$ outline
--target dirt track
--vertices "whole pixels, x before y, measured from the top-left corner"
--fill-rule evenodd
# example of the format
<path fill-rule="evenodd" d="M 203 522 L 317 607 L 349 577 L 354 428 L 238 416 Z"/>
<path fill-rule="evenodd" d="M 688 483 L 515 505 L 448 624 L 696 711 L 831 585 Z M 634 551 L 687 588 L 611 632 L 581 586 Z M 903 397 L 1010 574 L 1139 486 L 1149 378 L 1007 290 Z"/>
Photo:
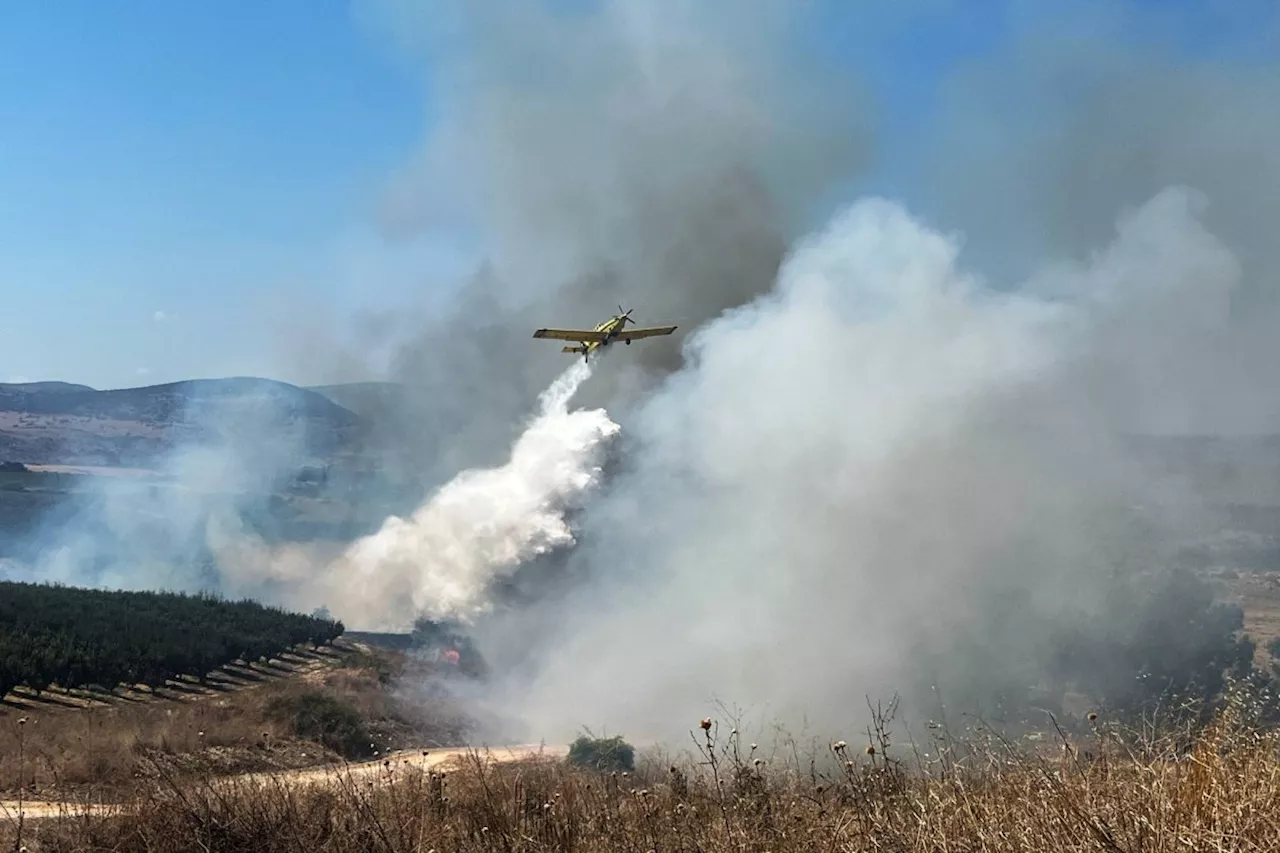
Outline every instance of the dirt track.
<path fill-rule="evenodd" d="M 360 778 L 387 773 L 388 769 L 410 766 L 422 768 L 436 767 L 457 762 L 473 750 L 493 763 L 505 763 L 539 755 L 558 757 L 567 754 L 567 746 L 516 745 L 489 749 L 464 747 L 423 751 L 404 751 L 369 761 L 341 766 L 326 766 L 289 771 L 242 774 L 219 779 L 219 783 L 276 780 L 292 785 L 310 785 L 336 782 L 347 777 Z M 126 807 L 120 805 L 88 802 L 31 800 L 22 802 L 20 811 L 18 800 L 0 801 L 0 820 L 17 820 L 20 815 L 27 820 L 121 813 Z"/>

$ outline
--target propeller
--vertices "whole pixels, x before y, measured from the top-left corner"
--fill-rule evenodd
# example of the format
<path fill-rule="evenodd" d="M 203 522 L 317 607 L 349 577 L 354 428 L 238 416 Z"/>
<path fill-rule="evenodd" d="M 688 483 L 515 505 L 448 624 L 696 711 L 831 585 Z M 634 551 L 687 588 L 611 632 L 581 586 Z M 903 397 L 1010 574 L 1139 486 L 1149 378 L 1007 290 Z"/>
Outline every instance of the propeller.
<path fill-rule="evenodd" d="M 633 323 L 636 322 L 629 317 L 634 309 L 624 310 L 622 306 L 618 305 L 619 314 L 623 317 L 623 321 L 622 325 L 625 326 L 626 322 L 629 321 Z"/>

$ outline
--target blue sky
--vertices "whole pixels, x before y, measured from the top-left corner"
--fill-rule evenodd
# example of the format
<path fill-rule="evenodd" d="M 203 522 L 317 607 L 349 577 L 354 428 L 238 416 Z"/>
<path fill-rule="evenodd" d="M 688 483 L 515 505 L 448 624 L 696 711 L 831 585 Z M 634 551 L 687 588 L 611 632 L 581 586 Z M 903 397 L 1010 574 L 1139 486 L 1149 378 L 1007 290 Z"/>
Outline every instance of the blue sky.
<path fill-rule="evenodd" d="M 174 2 L 169 0 L 13 2 L 0 5 L 0 290 L 5 298 L 0 328 L 0 379 L 62 379 L 111 388 L 199 376 L 286 373 L 274 349 L 282 314 L 271 307 L 301 294 L 318 315 L 298 322 L 336 322 L 358 306 L 393 306 L 413 296 L 424 273 L 459 264 L 459 250 L 446 243 L 388 247 L 375 236 L 374 212 L 391 174 L 409 162 L 431 129 L 431 102 L 422 67 L 406 62 L 344 2 L 325 0 Z M 927 125 L 941 81 L 954 65 L 999 49 L 1012 24 L 1033 7 L 1021 2 L 917 0 L 929 13 L 928 24 L 904 29 L 870 18 L 851 3 L 826 3 L 813 48 L 856 64 L 881 102 L 882 161 L 863 186 L 889 191 L 907 179 L 912 141 Z M 1127 4 L 1117 26 L 1148 25 L 1158 4 L 1162 28 L 1147 32 L 1190 51 L 1247 57 L 1247 37 L 1265 4 L 1142 0 Z"/>
<path fill-rule="evenodd" d="M 419 78 L 396 63 L 341 2 L 284 0 L 269 3 L 69 0 L 57 3 L 7 3 L 0 12 L 0 282 L 6 300 L 0 345 L 0 378 L 60 378 L 108 386 L 258 370 L 271 359 L 263 343 L 271 334 L 258 320 L 281 288 L 314 293 L 315 303 L 341 307 L 348 300 L 372 208 L 381 185 L 422 139 L 427 94 Z"/>

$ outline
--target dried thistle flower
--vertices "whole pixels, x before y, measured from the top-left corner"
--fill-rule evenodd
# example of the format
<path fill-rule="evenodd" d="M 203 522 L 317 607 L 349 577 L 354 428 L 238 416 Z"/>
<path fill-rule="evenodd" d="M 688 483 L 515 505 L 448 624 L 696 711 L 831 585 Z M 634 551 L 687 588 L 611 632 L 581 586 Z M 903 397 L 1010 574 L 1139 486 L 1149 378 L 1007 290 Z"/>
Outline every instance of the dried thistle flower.
<path fill-rule="evenodd" d="M 700 723 L 700 727 L 705 731 L 709 731 L 712 725 L 712 722 L 710 718 L 703 718 Z"/>

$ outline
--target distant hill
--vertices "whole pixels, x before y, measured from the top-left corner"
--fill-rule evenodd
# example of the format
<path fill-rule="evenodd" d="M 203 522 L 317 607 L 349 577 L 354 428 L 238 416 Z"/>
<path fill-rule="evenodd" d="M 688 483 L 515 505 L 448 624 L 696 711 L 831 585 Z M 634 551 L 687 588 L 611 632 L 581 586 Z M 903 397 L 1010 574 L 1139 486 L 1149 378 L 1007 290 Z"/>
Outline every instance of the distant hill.
<path fill-rule="evenodd" d="M 363 419 L 323 394 L 279 381 L 248 377 L 194 380 L 134 388 L 103 390 L 57 382 L 0 385 L 0 461 L 44 464 L 149 467 L 170 450 L 186 443 L 295 430 L 305 437 L 308 452 L 323 456 L 340 450 L 363 432 Z"/>
<path fill-rule="evenodd" d="M 8 383 L 0 383 L 0 392 L 7 391 L 12 391 L 30 393 L 91 392 L 95 390 L 89 386 L 56 381 L 44 381 L 42 382 Z"/>
<path fill-rule="evenodd" d="M 375 419 L 389 411 L 394 411 L 403 404 L 407 389 L 403 384 L 391 382 L 366 381 L 340 384 L 309 386 L 307 390 L 313 391 L 322 395 L 339 405 L 367 419 Z"/>

